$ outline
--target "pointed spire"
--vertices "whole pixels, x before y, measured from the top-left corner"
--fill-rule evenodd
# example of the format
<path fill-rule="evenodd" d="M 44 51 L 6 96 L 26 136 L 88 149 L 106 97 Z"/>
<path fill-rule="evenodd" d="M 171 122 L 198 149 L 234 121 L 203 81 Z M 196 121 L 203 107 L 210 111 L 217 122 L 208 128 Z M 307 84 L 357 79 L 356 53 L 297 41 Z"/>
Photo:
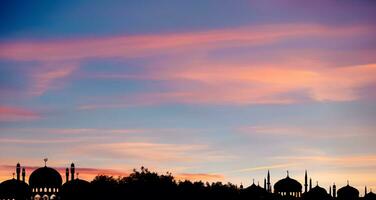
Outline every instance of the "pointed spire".
<path fill-rule="evenodd" d="M 267 178 L 267 191 L 270 192 L 271 192 L 271 187 L 270 176 L 270 172 L 268 169 Z"/>
<path fill-rule="evenodd" d="M 312 178 L 310 178 L 309 183 L 309 190 L 313 189 L 312 188 Z"/>
<path fill-rule="evenodd" d="M 289 171 L 287 169 L 287 177 L 289 177 Z"/>
<path fill-rule="evenodd" d="M 70 169 L 66 168 L 66 182 L 70 181 L 69 180 L 69 170 Z"/>
<path fill-rule="evenodd" d="M 72 180 L 76 179 L 74 178 L 75 174 L 75 166 L 73 162 L 71 165 L 70 171 L 71 173 L 71 180 Z"/>
<path fill-rule="evenodd" d="M 46 164 L 48 160 L 48 158 L 44 158 L 45 166 L 46 168 L 47 164 Z"/>
<path fill-rule="evenodd" d="M 22 181 L 25 182 L 25 177 L 26 175 L 25 168 L 22 168 Z"/>
<path fill-rule="evenodd" d="M 305 170 L 305 185 L 304 183 L 305 192 L 309 191 L 308 190 L 308 179 L 307 170 Z"/>
<path fill-rule="evenodd" d="M 267 187 L 266 178 L 264 178 L 264 188 L 267 192 Z"/>
<path fill-rule="evenodd" d="M 366 196 L 367 192 L 367 186 L 365 186 L 365 193 L 364 193 Z"/>
<path fill-rule="evenodd" d="M 16 175 L 18 182 L 20 180 L 21 168 L 20 163 L 17 163 L 16 168 Z"/>
<path fill-rule="evenodd" d="M 347 186 L 349 186 L 349 180 L 347 180 Z"/>

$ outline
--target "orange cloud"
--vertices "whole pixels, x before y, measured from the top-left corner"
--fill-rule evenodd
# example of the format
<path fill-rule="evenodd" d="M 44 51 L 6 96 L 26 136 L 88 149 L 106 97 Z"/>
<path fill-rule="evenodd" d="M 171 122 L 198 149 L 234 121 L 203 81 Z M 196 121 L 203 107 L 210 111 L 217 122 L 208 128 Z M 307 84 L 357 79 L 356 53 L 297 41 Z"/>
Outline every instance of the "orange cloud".
<path fill-rule="evenodd" d="M 234 28 L 199 32 L 183 33 L 174 33 L 155 35 L 123 36 L 102 38 L 80 39 L 56 41 L 5 42 L 0 45 L 0 58 L 22 61 L 40 61 L 44 62 L 55 61 L 68 61 L 85 59 L 90 58 L 112 58 L 117 57 L 124 58 L 144 56 L 165 53 L 176 53 L 189 50 L 205 50 L 234 46 L 255 45 L 269 43 L 291 38 L 308 37 L 332 37 L 353 36 L 356 34 L 362 34 L 374 31 L 367 27 L 333 27 L 311 24 L 284 24 L 280 25 L 270 25 Z"/>
<path fill-rule="evenodd" d="M 174 175 L 175 179 L 181 181 L 189 180 L 190 181 L 195 181 L 212 182 L 222 181 L 224 180 L 224 176 L 219 174 L 215 174 L 197 173 L 181 173 Z"/>
<path fill-rule="evenodd" d="M 37 113 L 33 111 L 26 109 L 17 107 L 7 106 L 1 106 L 0 104 L 0 121 L 23 121 L 39 119 L 40 117 L 41 116 Z"/>
<path fill-rule="evenodd" d="M 148 161 L 152 161 L 165 162 L 172 161 L 189 162 L 194 159 L 194 155 L 192 155 L 192 152 L 200 151 L 207 148 L 206 146 L 200 145 L 171 144 L 167 144 L 144 142 L 124 142 L 122 143 L 96 144 L 97 145 L 83 147 L 76 150 L 80 153 L 85 153 L 100 152 L 106 154 L 107 156 L 110 155 L 118 157 L 126 157 L 130 159 L 134 159 Z"/>
<path fill-rule="evenodd" d="M 376 64 L 372 64 L 326 68 L 307 64 L 309 67 L 299 68 L 299 63 L 282 63 L 279 65 L 273 64 L 257 66 L 252 64 L 234 65 L 229 64 L 223 65 L 218 65 L 210 63 L 197 63 L 180 67 L 172 67 L 153 69 L 146 73 L 145 79 L 151 78 L 170 82 L 170 86 L 166 92 L 135 94 L 129 96 L 125 96 L 114 102 L 80 105 L 78 109 L 87 109 L 110 108 L 124 107 L 170 103 L 199 104 L 233 104 L 237 105 L 258 104 L 287 104 L 311 101 L 353 101 L 364 97 L 359 92 L 360 88 L 376 84 Z"/>

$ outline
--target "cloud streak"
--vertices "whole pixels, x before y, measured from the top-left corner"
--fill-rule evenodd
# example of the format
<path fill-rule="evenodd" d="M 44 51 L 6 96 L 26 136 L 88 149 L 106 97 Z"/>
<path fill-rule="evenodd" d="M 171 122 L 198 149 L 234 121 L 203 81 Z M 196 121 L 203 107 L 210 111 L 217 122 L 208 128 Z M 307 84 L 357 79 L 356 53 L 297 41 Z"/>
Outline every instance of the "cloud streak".
<path fill-rule="evenodd" d="M 79 106 L 79 109 L 88 110 L 102 108 L 113 108 L 137 106 L 153 105 L 173 103 L 192 104 L 253 105 L 251 104 L 287 104 L 307 102 L 346 101 L 351 101 L 362 99 L 372 98 L 370 94 L 363 94 L 359 92 L 360 89 L 372 85 L 376 85 L 376 64 L 372 63 L 370 64 L 327 68 L 311 66 L 311 68 L 305 69 L 299 68 L 299 64 L 294 64 L 290 63 L 284 64 L 280 64 L 281 68 L 276 65 L 256 66 L 251 63 L 242 65 L 227 65 L 223 66 L 210 63 L 206 63 L 174 68 L 160 68 L 147 72 L 144 78 L 147 79 L 167 81 L 170 86 L 165 92 L 139 93 L 121 97 L 116 101 L 103 103 L 85 104 Z"/>
<path fill-rule="evenodd" d="M 228 29 L 186 33 L 175 33 L 156 35 L 121 36 L 104 38 L 78 39 L 59 41 L 39 41 L 5 42 L 0 45 L 0 58 L 21 61 L 39 61 L 43 62 L 58 61 L 66 61 L 79 60 L 91 58 L 125 58 L 145 56 L 162 53 L 175 53 L 188 50 L 222 48 L 232 46 L 257 45 L 274 42 L 285 39 L 303 37 L 332 37 L 351 36 L 355 34 L 363 34 L 372 31 L 370 27 L 340 27 L 334 28 L 326 26 L 311 24 L 285 24 L 281 25 L 267 25 L 251 27 L 243 27 Z"/>
<path fill-rule="evenodd" d="M 36 120 L 41 118 L 41 116 L 36 112 L 28 109 L 17 107 L 0 105 L 0 121 L 10 122 L 15 121 L 23 121 Z"/>

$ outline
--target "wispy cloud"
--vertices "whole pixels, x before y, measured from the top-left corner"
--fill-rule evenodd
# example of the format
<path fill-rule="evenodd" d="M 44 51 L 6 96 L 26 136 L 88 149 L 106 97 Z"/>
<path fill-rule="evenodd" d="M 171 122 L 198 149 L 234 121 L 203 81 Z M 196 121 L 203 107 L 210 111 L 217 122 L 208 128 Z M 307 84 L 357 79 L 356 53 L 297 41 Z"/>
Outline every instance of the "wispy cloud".
<path fill-rule="evenodd" d="M 231 46 L 257 45 L 274 42 L 285 39 L 301 37 L 332 37 L 351 36 L 355 34 L 368 33 L 372 30 L 368 27 L 331 27 L 312 24 L 284 24 L 282 25 L 268 25 L 217 30 L 200 32 L 182 33 L 177 33 L 154 35 L 124 36 L 104 38 L 80 39 L 57 41 L 36 41 L 6 42 L 1 44 L 0 49 L 0 58 L 23 61 L 68 61 L 85 59 L 90 58 L 110 58 L 119 57 L 123 58 L 136 57 L 155 54 L 174 53 L 188 50 L 221 48 Z"/>
<path fill-rule="evenodd" d="M 19 107 L 8 106 L 0 105 L 0 121 L 8 121 L 6 122 L 13 121 L 24 121 L 40 119 L 41 118 L 40 114 L 34 111 L 27 109 Z"/>
<path fill-rule="evenodd" d="M 114 108 L 174 103 L 191 104 L 218 104 L 227 105 L 272 104 L 288 104 L 315 101 L 321 102 L 326 101 L 351 101 L 369 97 L 360 93 L 358 89 L 376 84 L 376 64 L 360 65 L 328 68 L 316 67 L 313 65 L 303 69 L 299 68 L 299 63 L 284 63 L 282 68 L 278 68 L 276 64 L 256 66 L 251 63 L 240 65 L 217 65 L 213 63 L 206 63 L 203 65 L 197 63 L 183 67 L 159 68 L 153 69 L 147 73 L 145 79 L 151 78 L 170 82 L 171 86 L 164 92 L 142 93 L 138 93 L 116 98 L 118 100 L 101 103 L 83 104 L 78 107 L 84 110 L 103 108 Z"/>
<path fill-rule="evenodd" d="M 32 71 L 31 78 L 30 88 L 28 90 L 29 94 L 35 96 L 39 96 L 51 89 L 55 89 L 60 88 L 64 86 L 65 82 L 61 82 L 63 79 L 69 77 L 79 66 L 78 64 L 74 63 L 68 63 L 70 64 L 64 63 L 46 63 L 41 67 L 37 67 Z"/>
<path fill-rule="evenodd" d="M 158 143 L 136 142 L 125 142 L 121 143 L 99 144 L 82 148 L 77 151 L 86 153 L 101 152 L 107 156 L 116 157 L 125 157 L 129 159 L 133 159 L 149 161 L 173 161 L 188 162 L 193 161 L 192 152 L 197 152 L 207 148 L 207 147 L 202 145 L 180 144 L 164 144 Z"/>
<path fill-rule="evenodd" d="M 297 164 L 291 163 L 287 163 L 283 164 L 278 164 L 270 165 L 260 166 L 245 168 L 234 170 L 229 172 L 248 172 L 259 171 L 263 171 L 273 169 L 284 168 L 288 168 L 294 166 L 298 165 Z"/>

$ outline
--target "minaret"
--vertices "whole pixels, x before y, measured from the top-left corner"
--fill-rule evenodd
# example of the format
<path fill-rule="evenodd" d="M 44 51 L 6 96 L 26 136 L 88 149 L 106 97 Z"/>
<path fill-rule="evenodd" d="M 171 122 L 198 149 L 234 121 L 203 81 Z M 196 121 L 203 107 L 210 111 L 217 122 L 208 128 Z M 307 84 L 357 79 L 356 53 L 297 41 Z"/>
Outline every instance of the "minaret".
<path fill-rule="evenodd" d="M 25 182 L 25 177 L 26 175 L 25 168 L 22 168 L 22 181 Z"/>
<path fill-rule="evenodd" d="M 16 175 L 18 182 L 20 180 L 21 168 L 20 163 L 17 163 L 16 168 Z"/>
<path fill-rule="evenodd" d="M 313 189 L 312 188 L 312 179 L 310 177 L 309 186 L 309 190 Z"/>
<path fill-rule="evenodd" d="M 368 193 L 367 190 L 367 186 L 365 186 L 365 191 L 364 195 L 366 195 Z"/>
<path fill-rule="evenodd" d="M 74 180 L 75 172 L 75 166 L 73 162 L 71 165 L 70 172 L 71 170 L 71 180 Z"/>
<path fill-rule="evenodd" d="M 70 181 L 69 180 L 69 170 L 70 169 L 66 168 L 66 182 Z"/>
<path fill-rule="evenodd" d="M 264 188 L 267 192 L 267 185 L 266 178 L 264 178 Z"/>
<path fill-rule="evenodd" d="M 333 187 L 333 197 L 336 198 L 336 186 L 334 182 Z"/>
<path fill-rule="evenodd" d="M 329 195 L 332 196 L 332 193 L 331 186 L 329 186 Z"/>
<path fill-rule="evenodd" d="M 309 191 L 307 191 L 308 189 L 308 181 L 307 170 L 305 170 L 305 182 L 304 187 L 305 189 L 305 193 Z"/>
<path fill-rule="evenodd" d="M 267 187 L 268 187 L 267 191 L 270 192 L 271 192 L 271 188 L 270 177 L 270 173 L 268 169 L 267 180 Z"/>

